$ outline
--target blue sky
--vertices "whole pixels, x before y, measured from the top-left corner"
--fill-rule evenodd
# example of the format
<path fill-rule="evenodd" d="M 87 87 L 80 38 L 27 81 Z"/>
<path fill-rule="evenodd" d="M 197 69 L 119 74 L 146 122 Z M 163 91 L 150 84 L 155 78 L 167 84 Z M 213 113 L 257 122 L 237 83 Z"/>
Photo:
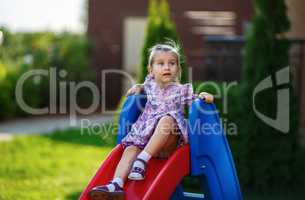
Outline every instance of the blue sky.
<path fill-rule="evenodd" d="M 85 4 L 86 0 L 0 0 L 0 26 L 3 25 L 7 26 L 11 31 L 39 31 L 46 30 L 57 31 L 55 32 L 66 30 L 75 32 L 79 32 L 84 31 L 84 26 L 82 20 L 86 12 L 85 8 Z"/>

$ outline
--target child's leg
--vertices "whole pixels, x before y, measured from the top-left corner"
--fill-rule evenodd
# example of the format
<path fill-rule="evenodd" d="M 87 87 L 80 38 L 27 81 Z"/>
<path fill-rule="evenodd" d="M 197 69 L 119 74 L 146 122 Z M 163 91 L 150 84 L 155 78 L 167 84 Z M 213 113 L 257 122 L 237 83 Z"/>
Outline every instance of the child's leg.
<path fill-rule="evenodd" d="M 155 156 L 155 157 L 160 158 L 167 158 L 174 153 L 177 148 L 178 144 L 179 136 L 176 134 L 170 134 L 166 142 L 162 148 Z"/>
<path fill-rule="evenodd" d="M 153 156 L 157 155 L 160 151 L 160 150 L 166 146 L 171 146 L 174 141 L 177 140 L 177 135 L 173 134 L 175 133 L 176 123 L 175 119 L 172 117 L 167 115 L 167 116 L 162 117 L 159 121 L 154 132 L 149 141 L 145 147 L 144 151 L 148 153 Z"/>
<path fill-rule="evenodd" d="M 92 198 L 97 200 L 104 199 L 109 196 L 114 197 L 114 196 L 119 197 L 121 197 L 123 193 L 124 182 L 126 179 L 131 167 L 134 160 L 138 154 L 141 150 L 141 149 L 135 146 L 128 146 L 124 151 L 118 164 L 116 168 L 114 176 L 111 182 L 107 184 L 103 185 L 97 186 L 92 189 L 90 194 Z"/>
<path fill-rule="evenodd" d="M 177 136 L 172 134 L 173 133 L 174 133 L 176 127 L 176 123 L 174 118 L 170 116 L 163 116 L 159 121 L 154 132 L 149 141 L 142 152 L 138 155 L 136 160 L 133 165 L 131 172 L 128 177 L 129 179 L 136 180 L 140 180 L 144 179 L 145 167 L 146 164 L 152 156 L 156 155 L 164 146 L 165 145 L 169 142 L 170 146 L 172 146 L 173 142 L 175 141 Z M 168 141 L 170 137 L 171 141 Z"/>
<path fill-rule="evenodd" d="M 124 151 L 122 155 L 121 159 L 118 164 L 115 171 L 114 178 L 121 178 L 123 182 L 124 181 L 126 180 L 128 175 L 130 171 L 130 169 L 137 155 L 140 153 L 141 149 L 135 146 L 128 146 Z"/>

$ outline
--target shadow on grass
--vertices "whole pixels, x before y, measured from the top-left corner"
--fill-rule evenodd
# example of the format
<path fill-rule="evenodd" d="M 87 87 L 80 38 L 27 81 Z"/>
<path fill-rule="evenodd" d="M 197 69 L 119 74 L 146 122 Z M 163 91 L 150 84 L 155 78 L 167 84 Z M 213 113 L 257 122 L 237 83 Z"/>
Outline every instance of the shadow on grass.
<path fill-rule="evenodd" d="M 75 200 L 79 199 L 80 196 L 82 191 L 77 191 L 79 192 L 74 192 L 69 195 L 64 199 L 68 200 Z"/>
<path fill-rule="evenodd" d="M 116 142 L 116 134 L 117 132 L 113 126 L 110 123 L 105 126 L 109 126 L 103 130 L 99 131 L 94 131 L 86 129 L 76 128 L 65 130 L 61 130 L 55 131 L 52 133 L 43 135 L 43 137 L 45 137 L 52 140 L 63 142 L 79 144 L 83 145 L 98 146 L 111 146 L 111 147 L 115 146 Z"/>

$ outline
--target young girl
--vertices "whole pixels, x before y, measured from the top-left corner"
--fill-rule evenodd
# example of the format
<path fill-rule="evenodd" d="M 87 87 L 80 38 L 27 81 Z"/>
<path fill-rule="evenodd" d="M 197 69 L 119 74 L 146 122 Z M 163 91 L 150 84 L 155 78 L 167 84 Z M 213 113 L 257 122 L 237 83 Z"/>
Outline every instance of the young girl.
<path fill-rule="evenodd" d="M 147 102 L 144 110 L 136 122 L 132 125 L 131 130 L 122 141 L 124 149 L 121 159 L 116 168 L 113 180 L 105 185 L 98 186 L 92 189 L 90 193 L 91 198 L 95 200 L 100 199 L 122 198 L 124 194 L 123 189 L 124 183 L 127 179 L 134 180 L 144 180 L 146 166 L 152 156 L 165 158 L 171 155 L 177 147 L 188 143 L 187 128 L 187 122 L 184 116 L 184 105 L 190 105 L 192 101 L 197 95 L 193 94 L 192 84 L 179 84 L 179 80 L 181 72 L 180 61 L 180 57 L 177 47 L 166 44 L 157 44 L 150 49 L 149 63 L 148 68 L 149 73 L 144 83 L 133 86 L 127 93 L 127 95 L 138 93 L 144 91 L 147 96 Z M 207 93 L 200 93 L 197 97 L 205 99 L 206 102 L 213 102 L 213 96 Z"/>

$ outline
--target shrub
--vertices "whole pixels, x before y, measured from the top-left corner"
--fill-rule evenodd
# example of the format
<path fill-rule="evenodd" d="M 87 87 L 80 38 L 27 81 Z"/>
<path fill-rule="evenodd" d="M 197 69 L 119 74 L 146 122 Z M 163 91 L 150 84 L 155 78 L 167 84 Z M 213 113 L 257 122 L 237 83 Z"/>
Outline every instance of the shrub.
<path fill-rule="evenodd" d="M 10 33 L 7 28 L 1 27 L 0 29 L 4 34 L 4 39 L 0 51 L 0 88 L 1 92 L 0 97 L 0 119 L 11 117 L 22 116 L 27 114 L 16 104 L 15 90 L 16 84 L 19 79 L 24 73 L 34 69 L 40 69 L 49 70 L 51 66 L 56 68 L 58 74 L 62 69 L 67 72 L 65 77 L 57 77 L 56 85 L 59 86 L 59 82 L 68 81 L 74 81 L 77 83 L 86 80 L 95 82 L 95 77 L 92 69 L 89 64 L 90 43 L 85 35 L 68 33 L 68 32 L 57 34 L 49 32 L 29 33 Z M 50 99 L 49 95 L 50 85 L 48 76 L 43 76 L 35 81 L 32 76 L 23 84 L 23 97 L 27 104 L 35 108 L 41 108 L 49 105 Z M 77 99 L 78 104 L 83 107 L 88 105 L 91 101 L 90 96 L 90 91 L 85 89 L 81 89 L 78 94 Z M 69 94 L 69 89 L 65 92 Z M 59 93 L 57 89 L 57 98 Z M 68 100 L 70 95 L 67 95 Z M 61 106 L 57 104 L 56 106 Z"/>
<path fill-rule="evenodd" d="M 274 84 L 276 83 L 274 74 L 279 70 L 288 66 L 289 59 L 288 55 L 289 45 L 288 39 L 283 36 L 290 29 L 290 24 L 286 12 L 285 0 L 272 1 L 256 0 L 254 1 L 255 15 L 252 21 L 252 26 L 247 34 L 243 67 L 242 86 L 240 101 L 241 120 L 239 125 L 241 133 L 240 148 L 242 152 L 239 165 L 241 185 L 247 190 L 264 193 L 279 192 L 289 192 L 302 186 L 294 184 L 300 173 L 295 170 L 296 162 L 304 166 L 300 161 L 300 150 L 297 143 L 298 138 L 297 134 L 299 117 L 296 96 L 292 83 L 287 84 L 290 90 L 290 129 L 288 133 L 284 134 L 261 121 L 255 114 L 252 108 L 252 96 L 254 89 L 259 82 L 271 75 Z M 277 115 L 276 100 L 278 88 L 272 87 L 267 90 L 262 92 L 257 95 L 255 105 L 260 112 L 275 118 Z"/>
<path fill-rule="evenodd" d="M 177 34 L 176 29 L 174 22 L 170 18 L 170 10 L 168 5 L 167 0 L 162 0 L 158 4 L 156 0 L 150 0 L 149 7 L 149 11 L 148 22 L 146 28 L 146 32 L 144 44 L 141 55 L 141 61 L 139 69 L 139 76 L 138 80 L 141 84 L 144 81 L 147 74 L 148 59 L 149 53 L 149 48 L 158 43 L 163 43 L 168 42 L 169 39 L 173 41 L 181 46 L 181 43 L 179 39 Z M 187 69 L 183 50 L 181 47 L 180 52 L 182 60 L 181 64 L 182 70 L 181 82 L 187 82 Z"/>

